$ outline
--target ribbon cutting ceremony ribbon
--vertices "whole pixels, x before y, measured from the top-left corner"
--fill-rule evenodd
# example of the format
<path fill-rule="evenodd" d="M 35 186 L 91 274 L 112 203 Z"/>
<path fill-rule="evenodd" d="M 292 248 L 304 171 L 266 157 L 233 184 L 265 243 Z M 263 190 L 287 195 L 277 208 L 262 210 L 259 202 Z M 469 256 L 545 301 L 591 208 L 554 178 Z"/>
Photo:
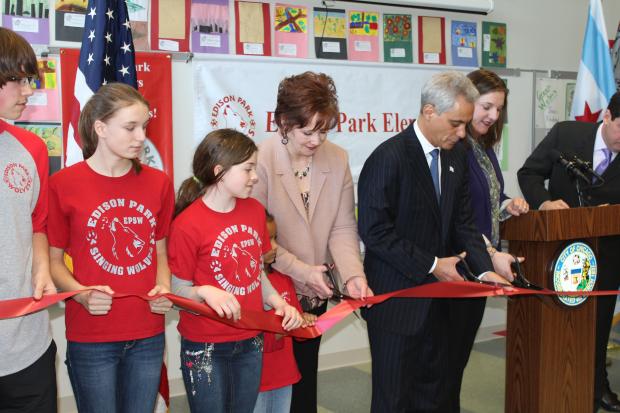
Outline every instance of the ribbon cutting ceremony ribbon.
<path fill-rule="evenodd" d="M 507 286 L 503 287 L 462 281 L 464 282 L 437 282 L 370 297 L 365 300 L 345 299 L 319 317 L 314 327 L 300 328 L 287 332 L 281 328 L 281 317 L 265 311 L 242 310 L 242 318 L 236 322 L 225 318 L 220 318 L 215 311 L 205 304 L 196 302 L 173 294 L 162 294 L 175 305 L 183 309 L 238 328 L 245 329 L 268 331 L 306 339 L 318 337 L 324 333 L 354 311 L 369 304 L 376 305 L 393 298 L 457 298 L 504 297 L 534 295 L 559 296 L 596 296 L 619 295 L 620 291 L 560 292 L 549 290 L 541 291 Z M 39 300 L 28 297 L 0 301 L 0 319 L 12 318 L 22 316 L 42 310 L 59 302 L 70 298 L 86 290 L 46 295 Z M 150 297 L 145 294 L 126 292 L 113 294 L 113 299 L 122 299 L 128 297 L 137 297 L 150 302 L 160 296 L 154 296 Z"/>

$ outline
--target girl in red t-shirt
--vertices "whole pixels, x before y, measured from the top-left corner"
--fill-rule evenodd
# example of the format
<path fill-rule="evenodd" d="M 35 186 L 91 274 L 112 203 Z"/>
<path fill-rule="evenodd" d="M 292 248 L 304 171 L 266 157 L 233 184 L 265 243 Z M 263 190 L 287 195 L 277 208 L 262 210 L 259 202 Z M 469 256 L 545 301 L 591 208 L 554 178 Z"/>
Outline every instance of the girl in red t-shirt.
<path fill-rule="evenodd" d="M 275 309 L 277 315 L 283 316 L 282 327 L 288 331 L 302 325 L 302 316 L 275 291 L 264 274 L 261 256 L 271 248 L 265 221 L 265 211 L 259 202 L 249 197 L 253 186 L 257 181 L 256 169 L 257 147 L 252 140 L 240 132 L 228 128 L 209 133 L 196 150 L 193 161 L 193 177 L 184 181 L 179 190 L 176 209 L 176 217 L 172 225 L 168 253 L 170 266 L 173 276 L 173 293 L 205 303 L 216 311 L 220 317 L 238 320 L 242 314 L 242 309 L 260 310 L 265 304 Z M 181 367 L 191 412 L 252 412 L 258 395 L 261 372 L 263 341 L 261 331 L 240 329 L 181 310 L 178 328 L 181 334 Z"/>
<path fill-rule="evenodd" d="M 149 302 L 133 296 L 111 300 L 115 293 L 133 293 L 153 295 L 169 292 L 170 272 L 167 264 L 166 239 L 174 208 L 174 189 L 168 176 L 139 162 L 146 138 L 145 130 L 149 120 L 149 105 L 133 87 L 118 83 L 112 83 L 101 87 L 82 109 L 78 126 L 85 160 L 63 169 L 50 178 L 48 229 L 50 246 L 51 272 L 57 286 L 66 291 L 88 289 L 68 300 L 66 308 L 67 366 L 78 409 L 85 412 L 153 412 L 158 390 L 164 349 L 164 313 L 173 306 L 168 299 L 161 297 Z M 73 259 L 73 274 L 62 259 L 66 251 Z"/>

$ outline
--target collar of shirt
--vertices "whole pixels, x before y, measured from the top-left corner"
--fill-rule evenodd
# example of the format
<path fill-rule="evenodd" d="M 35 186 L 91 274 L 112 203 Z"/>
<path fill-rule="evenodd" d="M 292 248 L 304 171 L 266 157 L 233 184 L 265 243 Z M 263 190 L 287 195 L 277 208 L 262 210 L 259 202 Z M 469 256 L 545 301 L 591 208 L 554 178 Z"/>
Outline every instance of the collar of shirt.
<path fill-rule="evenodd" d="M 604 160 L 605 156 L 601 149 L 606 149 L 606 145 L 603 138 L 602 133 L 602 129 L 603 123 L 601 123 L 597 130 L 593 151 L 593 168 L 595 171 L 597 166 Z M 611 161 L 613 161 L 617 155 L 617 152 L 612 152 Z"/>
<path fill-rule="evenodd" d="M 439 150 L 438 162 L 439 170 L 439 175 L 441 178 L 441 152 L 440 148 L 433 146 L 429 141 L 423 134 L 420 129 L 416 120 L 413 125 L 414 131 L 419 141 L 426 158 L 428 165 L 430 169 L 430 164 L 432 160 L 431 152 L 435 149 Z"/>

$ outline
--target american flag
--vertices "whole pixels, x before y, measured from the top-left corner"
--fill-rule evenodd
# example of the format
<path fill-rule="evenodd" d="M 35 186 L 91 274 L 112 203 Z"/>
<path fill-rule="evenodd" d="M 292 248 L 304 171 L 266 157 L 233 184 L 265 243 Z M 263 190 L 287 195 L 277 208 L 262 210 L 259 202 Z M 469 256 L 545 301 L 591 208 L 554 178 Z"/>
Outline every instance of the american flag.
<path fill-rule="evenodd" d="M 83 160 L 78 129 L 78 122 L 81 110 L 92 95 L 103 85 L 109 82 L 122 82 L 137 88 L 137 80 L 135 68 L 135 54 L 126 0 L 89 0 L 86 15 L 78 68 L 75 79 L 74 94 L 71 110 L 71 118 L 65 142 L 65 167 Z"/>

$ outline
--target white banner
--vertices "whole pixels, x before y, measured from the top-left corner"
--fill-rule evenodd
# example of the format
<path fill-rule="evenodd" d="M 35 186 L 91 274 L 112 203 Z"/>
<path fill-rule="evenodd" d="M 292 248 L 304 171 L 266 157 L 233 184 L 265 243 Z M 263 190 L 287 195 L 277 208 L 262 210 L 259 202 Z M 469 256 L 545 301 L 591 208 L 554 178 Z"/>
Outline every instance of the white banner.
<path fill-rule="evenodd" d="M 298 61 L 268 59 L 262 60 L 233 59 L 229 58 L 194 61 L 195 90 L 194 121 L 194 138 L 197 143 L 211 130 L 222 128 L 235 128 L 242 131 L 259 142 L 274 133 L 276 128 L 272 118 L 276 103 L 278 84 L 283 78 L 309 70 L 326 73 L 334 79 L 339 97 L 340 116 L 338 125 L 327 137 L 348 151 L 353 176 L 356 181 L 365 160 L 378 144 L 406 128 L 418 115 L 420 104 L 420 91 L 423 84 L 438 70 L 427 66 L 362 64 L 345 61 L 337 63 L 327 62 L 323 63 Z"/>

